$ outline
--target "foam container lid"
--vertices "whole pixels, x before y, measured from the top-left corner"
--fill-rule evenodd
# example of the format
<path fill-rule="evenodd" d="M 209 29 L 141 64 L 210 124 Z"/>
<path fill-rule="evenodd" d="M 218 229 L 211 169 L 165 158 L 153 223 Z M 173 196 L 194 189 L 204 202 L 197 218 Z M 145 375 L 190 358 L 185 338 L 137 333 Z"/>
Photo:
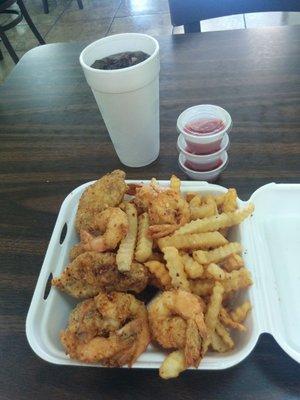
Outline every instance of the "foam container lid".
<path fill-rule="evenodd" d="M 245 359 L 254 348 L 261 333 L 267 332 L 271 334 L 286 353 L 300 363 L 300 315 L 299 311 L 300 301 L 300 268 L 298 255 L 300 246 L 300 184 L 278 184 L 272 183 L 263 186 L 254 192 L 249 201 L 255 204 L 255 210 L 252 216 L 238 226 L 232 228 L 230 240 L 240 241 L 243 246 L 243 256 L 246 266 L 252 273 L 254 285 L 239 295 L 238 303 L 247 298 L 251 301 L 253 308 L 246 321 L 247 332 L 232 332 L 236 346 L 232 351 L 223 354 L 208 352 L 199 366 L 200 370 L 223 369 L 233 366 Z M 65 353 L 59 338 L 60 331 L 66 327 L 70 312 L 79 301 L 52 287 L 46 299 L 44 299 L 45 290 L 50 274 L 58 276 L 69 262 L 69 250 L 78 240 L 74 222 L 79 199 L 85 188 L 93 182 L 89 182 L 77 188 L 70 193 L 62 204 L 40 273 L 26 320 L 26 333 L 29 344 L 37 355 L 48 362 L 63 365 L 101 366 L 101 364 L 85 364 L 69 358 Z M 166 354 L 154 346 L 149 345 L 147 351 L 139 357 L 133 368 L 159 368 Z M 210 194 L 220 194 L 227 191 L 224 187 L 204 182 L 186 182 L 182 181 L 182 192 L 193 191 Z M 62 242 L 61 235 L 65 225 L 67 229 L 66 236 Z M 247 202 L 238 199 L 238 206 L 243 207 Z M 169 181 L 158 181 L 163 186 L 169 185 Z M 138 181 L 126 181 L 130 183 Z"/>

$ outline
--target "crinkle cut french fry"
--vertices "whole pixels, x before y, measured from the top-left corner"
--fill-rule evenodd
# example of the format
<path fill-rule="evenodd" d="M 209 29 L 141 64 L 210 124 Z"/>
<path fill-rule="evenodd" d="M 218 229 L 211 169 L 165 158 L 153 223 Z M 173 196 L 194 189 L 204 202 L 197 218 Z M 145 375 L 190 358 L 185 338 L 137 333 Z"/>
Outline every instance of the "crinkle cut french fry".
<path fill-rule="evenodd" d="M 236 242 L 232 242 L 223 246 L 210 251 L 198 250 L 193 252 L 193 258 L 201 264 L 204 264 L 217 263 L 227 257 L 231 254 L 235 253 L 239 253 L 242 251 L 242 247 L 240 243 Z"/>
<path fill-rule="evenodd" d="M 239 323 L 243 322 L 246 318 L 248 313 L 251 309 L 251 304 L 249 301 L 245 301 L 242 305 L 238 307 L 230 313 L 230 315 L 233 320 L 234 321 Z"/>
<path fill-rule="evenodd" d="M 154 177 L 152 177 L 149 185 L 156 190 L 159 190 L 159 186 L 160 187 L 158 182 L 156 178 Z"/>
<path fill-rule="evenodd" d="M 216 325 L 218 321 L 218 317 L 222 304 L 224 289 L 222 285 L 218 282 L 216 282 L 213 288 L 213 291 L 209 301 L 209 304 L 205 316 L 205 323 L 207 327 L 208 331 L 208 335 L 206 339 L 204 339 L 203 346 L 203 354 L 205 354 L 210 344 L 211 340 L 211 334 L 215 331 Z"/>
<path fill-rule="evenodd" d="M 245 219 L 252 213 L 254 209 L 254 205 L 250 203 L 247 207 L 235 211 L 230 213 L 224 213 L 205 218 L 192 221 L 179 228 L 173 235 L 181 234 L 196 233 L 201 233 L 215 231 L 219 230 L 219 229 L 236 225 L 240 223 Z"/>
<path fill-rule="evenodd" d="M 212 279 L 192 279 L 194 280 L 189 280 L 190 288 L 192 293 L 197 295 L 201 297 L 202 296 L 207 296 L 211 294 L 213 290 L 214 284 L 214 280 Z"/>
<path fill-rule="evenodd" d="M 168 289 L 172 287 L 171 282 L 171 278 L 165 264 L 162 263 L 158 261 L 149 261 L 144 264 L 149 270 L 157 279 L 160 284 L 164 289 Z"/>
<path fill-rule="evenodd" d="M 172 175 L 170 181 L 170 188 L 179 193 L 180 193 L 181 181 L 179 178 L 174 175 Z"/>
<path fill-rule="evenodd" d="M 244 267 L 240 273 L 236 270 L 229 273 L 225 271 L 216 264 L 212 263 L 204 267 L 204 272 L 202 276 L 215 279 L 217 281 L 221 281 L 221 283 L 224 283 L 224 287 L 227 294 L 231 290 L 235 291 L 241 288 L 244 288 L 248 286 L 252 283 L 250 272 Z"/>
<path fill-rule="evenodd" d="M 233 270 L 237 270 L 244 266 L 244 262 L 242 258 L 239 254 L 231 254 L 231 255 L 223 260 L 221 264 L 222 268 L 223 268 L 228 272 L 232 272 Z"/>
<path fill-rule="evenodd" d="M 223 202 L 221 206 L 221 211 L 226 213 L 235 211 L 237 208 L 237 194 L 235 189 L 231 188 L 230 187 L 224 197 Z"/>
<path fill-rule="evenodd" d="M 220 311 L 219 318 L 222 323 L 227 326 L 233 329 L 235 329 L 239 331 L 246 331 L 246 330 L 245 326 L 240 323 L 233 320 L 228 312 L 223 306 Z"/>
<path fill-rule="evenodd" d="M 224 272 L 226 271 L 221 272 L 218 266 L 214 264 L 207 265 L 203 265 L 204 270 L 202 275 L 200 279 L 190 280 L 190 284 L 191 292 L 200 296 L 205 296 L 211 294 L 213 285 L 213 282 L 218 281 L 221 283 L 224 288 L 224 298 L 226 294 L 226 299 L 228 299 L 231 292 L 246 288 L 252 284 L 251 273 L 245 268 L 241 268 L 240 270 L 234 271 L 230 273 Z"/>
<path fill-rule="evenodd" d="M 206 276 L 210 278 L 210 277 L 213 278 L 218 281 L 222 281 L 227 278 L 226 272 L 221 269 L 218 265 L 214 263 L 211 263 L 207 265 L 205 272 L 206 272 Z"/>
<path fill-rule="evenodd" d="M 212 204 L 203 204 L 205 205 L 197 206 L 190 206 L 191 218 L 191 220 L 195 220 L 204 218 L 209 217 L 215 215 L 215 206 Z"/>
<path fill-rule="evenodd" d="M 122 272 L 129 271 L 133 260 L 134 252 L 136 243 L 137 231 L 137 211 L 135 206 L 130 203 L 126 203 L 126 209 L 125 207 L 126 214 L 128 218 L 129 228 L 127 234 L 123 239 L 120 244 L 116 257 L 116 259 L 118 270 Z"/>
<path fill-rule="evenodd" d="M 231 188 L 227 190 L 227 192 L 220 195 L 214 196 L 214 200 L 217 205 L 219 209 L 222 209 L 223 205 L 225 202 L 229 202 L 229 204 L 233 204 L 236 203 L 237 198 L 237 194 L 235 189 L 233 188 Z M 224 212 L 230 211 L 234 211 L 232 210 L 227 210 Z M 236 210 L 236 207 L 235 208 Z"/>
<path fill-rule="evenodd" d="M 224 288 L 225 292 L 236 291 L 241 289 L 245 289 L 253 283 L 251 277 L 250 271 L 249 270 L 245 268 L 240 268 L 242 269 L 232 271 L 231 273 L 227 273 L 226 279 L 222 281 L 222 284 Z"/>
<path fill-rule="evenodd" d="M 186 368 L 186 364 L 184 352 L 182 350 L 178 350 L 171 353 L 166 357 L 161 366 L 159 370 L 159 374 L 161 378 L 166 379 L 174 378 L 178 377 L 180 373 L 184 371 Z"/>
<path fill-rule="evenodd" d="M 212 206 L 214 210 L 214 214 L 218 214 L 218 210 L 217 205 L 215 201 L 213 196 L 211 195 L 210 195 L 206 197 L 205 201 L 207 205 L 211 205 Z"/>
<path fill-rule="evenodd" d="M 148 234 L 149 224 L 149 218 L 148 213 L 145 212 L 138 217 L 138 230 L 137 243 L 135 253 L 135 259 L 140 262 L 144 262 L 149 259 L 152 253 L 153 240 L 152 239 Z"/>
<path fill-rule="evenodd" d="M 203 266 L 197 262 L 190 256 L 187 254 L 185 254 L 181 256 L 184 266 L 185 271 L 189 279 L 196 279 L 201 277 L 203 273 Z"/>
<path fill-rule="evenodd" d="M 173 287 L 180 288 L 185 290 L 190 291 L 189 284 L 184 270 L 184 266 L 178 251 L 175 247 L 166 247 L 162 249 L 166 261 L 168 270 L 170 275 Z"/>
<path fill-rule="evenodd" d="M 208 195 L 208 196 L 202 198 L 194 197 L 191 201 L 189 205 L 190 205 L 191 220 L 203 219 L 212 216 L 216 214 L 218 214 L 218 209 L 216 204 L 212 195 Z"/>
<path fill-rule="evenodd" d="M 216 329 L 216 333 L 220 336 L 229 349 L 233 348 L 234 347 L 234 343 L 228 331 L 223 325 L 220 321 L 218 321 L 215 328 Z"/>
<path fill-rule="evenodd" d="M 211 342 L 210 344 L 212 349 L 220 353 L 222 353 L 228 351 L 228 347 L 224 342 L 222 338 L 216 333 L 218 332 L 213 332 L 211 335 Z"/>
<path fill-rule="evenodd" d="M 229 242 L 218 232 L 207 232 L 209 233 L 197 234 L 193 234 L 170 236 L 158 239 L 158 244 L 161 250 L 165 247 L 170 246 L 174 247 L 178 249 L 202 249 L 215 248 L 224 245 Z"/>

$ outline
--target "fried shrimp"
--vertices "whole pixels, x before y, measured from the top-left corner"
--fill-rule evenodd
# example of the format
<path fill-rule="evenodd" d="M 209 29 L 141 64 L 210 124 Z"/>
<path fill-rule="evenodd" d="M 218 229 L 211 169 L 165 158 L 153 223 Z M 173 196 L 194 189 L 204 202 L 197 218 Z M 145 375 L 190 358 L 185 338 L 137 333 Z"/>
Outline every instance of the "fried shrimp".
<path fill-rule="evenodd" d="M 242 258 L 242 243 L 233 240 L 241 238 L 235 227 L 252 214 L 255 207 L 250 203 L 241 210 L 236 192 L 233 188 L 219 195 L 210 194 L 210 189 L 217 192 L 217 188 L 195 188 L 196 192 L 187 192 L 193 187 L 173 175 L 169 182 L 161 182 L 153 178 L 149 181 L 125 181 L 125 171 L 115 170 L 85 188 L 80 199 L 76 190 L 73 200 L 78 203 L 77 213 L 68 222 L 68 232 L 57 255 L 61 261 L 53 259 L 53 270 L 60 267 L 68 251 L 70 260 L 61 273 L 52 279 L 53 294 L 63 298 L 62 310 L 58 310 L 58 324 L 62 330 L 60 337 L 67 356 L 81 362 L 102 364 L 109 367 L 130 366 L 139 358 L 139 362 L 152 362 L 154 357 L 162 353 L 155 347 L 141 357 L 151 340 L 165 352 L 158 374 L 164 379 L 174 378 L 190 367 L 197 367 L 208 351 L 224 353 L 234 348 L 240 341 L 239 335 L 246 331 L 247 323 L 243 324 L 251 307 L 249 300 L 237 307 L 235 294 L 249 287 L 252 283 L 251 274 Z M 69 302 L 73 303 L 78 303 L 62 326 L 60 312 L 64 314 Z M 75 216 L 75 232 L 72 224 Z"/>
<path fill-rule="evenodd" d="M 96 215 L 102 211 L 109 207 L 115 207 L 120 204 L 127 189 L 127 186 L 125 182 L 125 173 L 120 170 L 116 170 L 111 173 L 107 174 L 86 189 L 80 199 L 76 216 L 75 226 L 78 232 L 82 230 L 88 230 L 92 227 Z"/>
<path fill-rule="evenodd" d="M 190 218 L 190 211 L 188 203 L 181 197 L 179 192 L 171 188 L 166 188 L 160 187 L 155 179 L 152 179 L 150 185 L 143 185 L 136 188 L 136 195 L 134 201 L 139 210 L 148 211 L 150 224 L 149 232 L 153 238 L 163 237 L 172 233 L 179 227 L 187 223 Z"/>
<path fill-rule="evenodd" d="M 146 308 L 144 304 L 138 300 L 133 295 L 122 293 L 114 292 L 109 294 L 101 293 L 94 298 L 86 300 L 76 306 L 70 315 L 68 327 L 61 334 L 61 341 L 67 353 L 71 358 L 90 363 L 101 363 L 107 366 L 119 366 L 126 365 L 130 366 L 134 363 L 141 353 L 145 351 L 150 341 L 150 335 Z"/>
<path fill-rule="evenodd" d="M 128 219 L 126 213 L 119 208 L 115 207 L 109 207 L 96 216 L 94 222 L 90 227 L 90 231 L 85 230 L 81 230 L 80 234 L 82 245 L 82 249 L 85 251 L 93 251 L 102 252 L 115 249 L 128 232 Z M 98 236 L 97 231 L 102 234 Z"/>
<path fill-rule="evenodd" d="M 103 291 L 111 292 L 112 291 L 130 291 L 138 293 L 142 291 L 148 283 L 149 275 L 147 268 L 141 264 L 134 262 L 131 267 L 130 271 L 124 273 L 120 273 L 116 265 L 116 256 L 112 253 L 85 252 L 79 256 L 69 264 L 59 277 L 52 279 L 52 285 L 76 298 L 82 299 L 92 297 Z"/>
<path fill-rule="evenodd" d="M 202 341 L 206 338 L 207 332 L 204 320 L 203 311 L 203 304 L 201 299 L 197 296 L 178 288 L 177 290 L 166 291 L 161 294 L 151 302 L 148 308 L 150 328 L 153 338 L 163 347 L 167 349 L 173 348 L 178 349 L 183 349 L 186 361 L 186 366 L 198 366 L 202 356 Z"/>

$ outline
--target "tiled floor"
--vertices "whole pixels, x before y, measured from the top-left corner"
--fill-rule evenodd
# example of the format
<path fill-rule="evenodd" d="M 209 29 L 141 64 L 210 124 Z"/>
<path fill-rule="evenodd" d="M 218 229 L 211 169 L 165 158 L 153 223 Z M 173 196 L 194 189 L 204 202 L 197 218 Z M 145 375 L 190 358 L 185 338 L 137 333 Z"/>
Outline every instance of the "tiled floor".
<path fill-rule="evenodd" d="M 44 14 L 41 0 L 23 0 L 34 22 L 47 43 L 70 41 L 92 41 L 112 33 L 129 32 L 142 32 L 154 35 L 177 33 L 183 33 L 183 27 L 176 27 L 173 31 L 170 21 L 168 0 L 83 0 L 84 10 L 79 10 L 76 0 L 49 0 L 49 14 Z M 217 18 L 201 22 L 201 31 L 206 31 L 250 28 L 277 25 L 287 25 L 300 24 L 300 13 L 254 13 L 256 14 L 237 15 L 221 18 Z M 9 39 L 20 57 L 29 50 L 37 45 L 37 41 L 24 21 L 15 28 L 8 32 Z M 4 60 L 0 61 L 0 83 L 4 81 L 14 65 L 1 42 L 0 47 L 4 55 Z M 0 25 L 6 17 L 0 16 Z"/>

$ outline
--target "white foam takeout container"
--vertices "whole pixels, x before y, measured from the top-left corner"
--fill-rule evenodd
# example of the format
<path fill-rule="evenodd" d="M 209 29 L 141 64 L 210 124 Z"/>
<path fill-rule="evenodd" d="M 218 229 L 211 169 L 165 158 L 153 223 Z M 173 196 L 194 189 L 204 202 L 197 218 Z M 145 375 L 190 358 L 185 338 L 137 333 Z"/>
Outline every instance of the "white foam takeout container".
<path fill-rule="evenodd" d="M 239 226 L 232 228 L 232 235 L 230 239 L 240 241 L 243 246 L 243 256 L 247 267 L 252 273 L 254 284 L 251 288 L 242 292 L 236 302 L 239 303 L 246 298 L 250 298 L 253 308 L 246 321 L 247 331 L 243 333 L 232 333 L 236 345 L 232 351 L 222 354 L 212 352 L 207 354 L 200 364 L 199 369 L 206 370 L 217 370 L 232 367 L 246 358 L 254 348 L 260 335 L 265 332 L 270 333 L 285 352 L 296 361 L 300 362 L 300 315 L 299 311 L 300 299 L 300 272 L 298 256 L 300 245 L 300 184 L 276 184 L 272 183 L 257 189 L 249 199 L 255 206 L 255 213 Z M 30 345 L 37 355 L 48 362 L 63 365 L 88 365 L 69 358 L 65 353 L 59 338 L 60 331 L 66 327 L 69 314 L 78 301 L 54 288 L 50 290 L 48 297 L 44 300 L 44 293 L 50 273 L 57 277 L 68 263 L 69 250 L 78 240 L 74 225 L 75 216 L 79 199 L 85 188 L 93 182 L 89 182 L 77 188 L 68 195 L 61 207 L 34 293 L 26 321 L 26 334 Z M 133 368 L 158 368 L 166 355 L 150 344 L 147 351 L 139 357 Z M 203 182 L 182 182 L 183 192 L 196 191 L 203 193 L 220 194 L 227 190 L 223 187 Z M 66 224 L 68 232 L 60 245 L 61 232 Z M 243 207 L 248 203 L 238 199 L 238 206 Z M 170 183 L 165 181 L 159 181 L 164 186 Z M 91 366 L 101 366 L 99 363 Z"/>

